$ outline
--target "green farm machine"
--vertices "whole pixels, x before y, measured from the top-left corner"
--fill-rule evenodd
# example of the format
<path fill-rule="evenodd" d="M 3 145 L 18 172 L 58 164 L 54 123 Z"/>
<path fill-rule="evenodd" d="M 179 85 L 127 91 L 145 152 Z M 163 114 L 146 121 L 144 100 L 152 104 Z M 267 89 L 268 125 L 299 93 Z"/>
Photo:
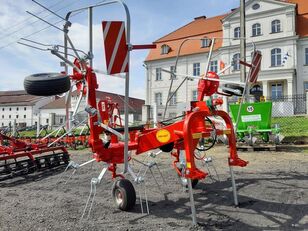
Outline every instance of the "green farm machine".
<path fill-rule="evenodd" d="M 247 102 L 240 104 L 230 104 L 230 111 L 233 122 L 237 124 L 236 128 L 237 137 L 239 141 L 246 142 L 250 145 L 253 145 L 256 141 L 259 136 L 264 143 L 274 142 L 275 144 L 279 144 L 281 140 L 280 129 L 278 125 L 273 126 L 271 122 L 272 114 L 272 102 L 269 101 L 265 102 Z"/>

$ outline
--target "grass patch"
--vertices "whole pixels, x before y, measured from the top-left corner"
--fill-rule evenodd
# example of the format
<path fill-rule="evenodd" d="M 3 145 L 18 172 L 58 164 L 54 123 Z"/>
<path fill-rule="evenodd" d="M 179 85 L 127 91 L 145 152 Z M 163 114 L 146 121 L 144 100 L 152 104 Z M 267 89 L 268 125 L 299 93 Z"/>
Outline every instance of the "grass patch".
<path fill-rule="evenodd" d="M 286 137 L 299 137 L 308 136 L 308 117 L 306 116 L 293 116 L 291 117 L 276 117 L 272 118 L 272 126 L 274 126 L 274 124 L 279 124 L 281 130 L 281 134 L 285 136 Z"/>

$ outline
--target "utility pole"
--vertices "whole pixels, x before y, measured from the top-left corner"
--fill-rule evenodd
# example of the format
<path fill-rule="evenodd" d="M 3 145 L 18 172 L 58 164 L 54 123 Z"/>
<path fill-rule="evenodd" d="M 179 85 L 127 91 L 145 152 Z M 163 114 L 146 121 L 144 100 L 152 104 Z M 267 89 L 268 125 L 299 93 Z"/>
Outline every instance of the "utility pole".
<path fill-rule="evenodd" d="M 246 62 L 246 29 L 245 20 L 246 22 L 245 15 L 245 0 L 240 0 L 240 38 L 241 36 L 240 45 L 240 60 Z M 240 78 L 241 82 L 244 82 L 246 79 L 246 69 L 245 65 L 240 65 Z"/>

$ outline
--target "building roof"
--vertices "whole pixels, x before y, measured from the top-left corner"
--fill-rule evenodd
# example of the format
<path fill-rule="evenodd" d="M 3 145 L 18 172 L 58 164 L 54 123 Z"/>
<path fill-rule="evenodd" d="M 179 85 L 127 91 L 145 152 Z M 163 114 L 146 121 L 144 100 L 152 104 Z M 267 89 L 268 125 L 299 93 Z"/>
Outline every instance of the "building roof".
<path fill-rule="evenodd" d="M 97 99 L 99 99 L 103 100 L 107 97 L 111 98 L 112 102 L 118 103 L 120 111 L 122 114 L 124 111 L 124 96 L 122 95 L 100 91 L 96 91 L 96 95 Z M 145 100 L 130 97 L 129 100 L 129 112 L 135 114 L 135 113 L 140 114 L 141 114 L 142 110 L 142 106 L 145 104 Z M 64 109 L 65 107 L 65 97 L 61 97 L 42 107 L 41 109 Z M 78 92 L 74 91 L 73 93 L 72 91 L 72 97 L 78 96 Z"/>
<path fill-rule="evenodd" d="M 27 94 L 24 90 L 21 90 L 17 91 L 0 91 L 0 105 L 3 106 L 30 106 L 35 105 L 36 102 L 47 97 L 40 96 L 36 96 Z"/>
<path fill-rule="evenodd" d="M 306 0 L 286 0 L 286 2 L 297 4 L 297 13 L 296 28 L 297 34 L 301 37 L 307 37 L 308 35 L 308 27 L 307 29 L 308 21 L 308 1 Z"/>
<path fill-rule="evenodd" d="M 167 58 L 176 57 L 178 50 L 173 48 L 179 47 L 182 42 L 186 39 L 192 37 L 196 38 L 213 37 L 222 37 L 222 26 L 221 19 L 222 19 L 229 14 L 223 14 L 215 17 L 207 18 L 203 16 L 195 18 L 193 21 L 182 27 L 157 40 L 153 43 L 157 45 L 157 49 L 151 49 L 145 61 L 150 61 L 154 60 Z M 207 52 L 209 51 L 209 48 L 201 48 L 201 43 L 193 40 L 191 41 L 187 41 L 182 47 L 180 56 L 191 54 L 195 54 Z M 161 54 L 161 45 L 168 45 L 171 49 L 168 54 Z M 218 49 L 222 45 L 221 40 L 217 40 L 215 44 L 214 49 Z"/>
<path fill-rule="evenodd" d="M 151 49 L 145 61 L 150 61 L 159 60 L 176 57 L 178 52 L 178 48 L 185 39 L 190 37 L 195 38 L 210 37 L 223 37 L 222 24 L 221 20 L 230 14 L 235 10 L 233 9 L 229 13 L 209 18 L 203 16 L 195 18 L 193 21 L 166 35 L 159 39 L 153 43 L 157 45 L 157 49 Z M 283 2 L 297 4 L 296 29 L 297 33 L 300 37 L 304 37 L 308 36 L 308 0 L 275 0 Z M 193 41 L 188 41 L 182 46 L 180 56 L 182 56 L 208 52 L 210 48 L 202 48 L 199 42 Z M 166 54 L 161 54 L 161 45 L 166 45 L 170 47 L 170 51 Z M 215 44 L 214 51 L 222 46 L 222 40 L 218 39 Z"/>
<path fill-rule="evenodd" d="M 55 97 L 57 98 L 53 101 L 47 104 L 40 108 L 41 109 L 64 109 L 65 107 L 65 96 L 61 97 Z"/>
<path fill-rule="evenodd" d="M 181 39 L 189 37 L 199 36 L 203 36 L 209 33 L 213 33 L 222 31 L 221 25 L 221 21 L 219 21 L 229 14 L 224 14 L 222 15 L 217 16 L 209 18 L 205 16 L 196 17 L 193 21 L 182 27 L 176 30 L 157 40 L 156 42 L 164 42 L 168 41 Z"/>
<path fill-rule="evenodd" d="M 284 0 L 284 2 L 293 3 L 293 4 L 297 4 L 297 14 L 299 15 L 308 14 L 308 1 L 306 0 Z"/>

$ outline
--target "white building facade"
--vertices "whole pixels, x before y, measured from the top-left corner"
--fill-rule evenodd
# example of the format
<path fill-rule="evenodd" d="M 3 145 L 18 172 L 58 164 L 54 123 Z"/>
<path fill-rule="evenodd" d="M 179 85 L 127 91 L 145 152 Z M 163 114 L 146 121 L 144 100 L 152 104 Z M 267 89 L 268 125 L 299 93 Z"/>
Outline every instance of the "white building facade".
<path fill-rule="evenodd" d="M 258 84 L 261 88 L 263 96 L 273 98 L 284 96 L 289 96 L 301 92 L 303 93 L 302 80 L 297 81 L 296 69 L 303 68 L 297 63 L 298 55 L 297 46 L 300 44 L 299 37 L 296 32 L 296 5 L 279 1 L 265 0 L 251 0 L 246 3 L 246 34 L 247 50 L 246 55 L 248 63 L 251 59 L 252 43 L 256 46 L 257 50 L 261 51 L 262 55 L 261 71 L 258 80 Z M 222 61 L 226 63 L 231 63 L 234 58 L 239 55 L 240 45 L 240 40 L 230 39 L 223 41 L 222 47 L 220 48 Z M 236 30 L 239 29 L 240 14 L 239 10 L 236 10 L 222 20 L 223 26 L 223 36 L 231 38 L 236 34 Z M 234 65 L 233 68 L 229 69 L 222 78 L 230 80 L 238 80 L 239 72 L 238 65 Z M 282 58 L 287 57 L 285 61 Z"/>
<path fill-rule="evenodd" d="M 6 92 L 0 92 L 0 127 L 13 126 L 14 121 L 19 127 L 32 126 L 36 124 L 38 120 L 39 109 L 53 100 L 53 97 L 48 97 L 32 96 L 27 94 L 23 91 L 10 91 Z"/>
<path fill-rule="evenodd" d="M 261 50 L 262 56 L 261 70 L 256 86 L 262 95 L 270 99 L 299 94 L 304 94 L 308 89 L 308 34 L 304 28 L 303 18 L 308 14 L 308 2 L 293 0 L 288 1 L 266 0 L 248 0 L 246 4 L 246 39 L 247 45 L 246 56 L 247 62 L 250 62 L 254 44 L 257 50 Z M 231 63 L 232 67 L 220 76 L 221 79 L 239 81 L 240 77 L 239 63 L 240 51 L 240 11 L 236 9 L 225 15 L 212 18 L 198 17 L 194 21 L 154 42 L 157 46 L 156 51 L 151 51 L 145 61 L 147 68 L 147 84 L 146 105 L 157 105 L 157 119 L 162 119 L 170 84 L 170 73 L 160 71 L 164 69 L 171 70 L 175 64 L 177 52 L 182 41 L 188 38 L 221 37 L 226 39 L 217 39 L 209 69 L 216 72 Z M 196 40 L 182 46 L 183 54 L 179 58 L 176 72 L 179 73 L 198 76 L 204 73 L 209 50 L 202 48 L 202 42 Z M 182 112 L 177 105 L 183 103 L 187 104 L 191 101 L 196 99 L 197 81 L 185 81 L 171 102 L 165 118 L 171 117 Z M 173 82 L 171 93 L 177 88 L 184 78 L 178 76 Z M 215 28 L 206 28 L 206 24 L 212 24 Z M 168 50 L 164 50 L 162 46 L 169 46 Z"/>

